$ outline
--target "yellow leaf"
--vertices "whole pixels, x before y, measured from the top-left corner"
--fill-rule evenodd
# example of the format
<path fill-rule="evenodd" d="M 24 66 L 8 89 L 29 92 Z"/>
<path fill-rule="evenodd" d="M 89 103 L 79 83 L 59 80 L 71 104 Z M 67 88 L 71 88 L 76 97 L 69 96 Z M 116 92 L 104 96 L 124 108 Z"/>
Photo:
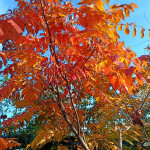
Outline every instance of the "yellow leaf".
<path fill-rule="evenodd" d="M 149 32 L 149 38 L 150 36 L 150 30 Z"/>
<path fill-rule="evenodd" d="M 114 30 L 112 29 L 108 31 L 109 36 L 112 38 L 114 38 L 115 37 L 114 32 Z"/>
<path fill-rule="evenodd" d="M 122 29 L 122 25 L 120 24 L 118 28 L 119 31 L 123 30 Z"/>
<path fill-rule="evenodd" d="M 137 138 L 131 135 L 129 136 L 136 141 L 139 141 Z"/>
<path fill-rule="evenodd" d="M 100 0 L 95 3 L 95 4 L 97 8 L 101 11 L 104 11 L 104 5 L 105 3 L 101 0 Z"/>
<path fill-rule="evenodd" d="M 130 30 L 129 29 L 127 26 L 124 31 L 126 35 L 129 35 Z"/>
<path fill-rule="evenodd" d="M 26 147 L 26 150 L 28 150 L 30 148 L 30 144 L 29 143 Z"/>
<path fill-rule="evenodd" d="M 125 139 L 125 141 L 134 146 L 134 144 L 132 142 L 127 139 Z"/>
<path fill-rule="evenodd" d="M 100 64 L 99 62 L 99 67 L 101 68 L 105 67 L 105 62 L 103 60 Z"/>
<path fill-rule="evenodd" d="M 138 136 L 140 136 L 140 134 L 138 132 L 134 131 L 133 132 Z"/>
<path fill-rule="evenodd" d="M 133 37 L 135 37 L 136 33 L 136 29 L 137 28 L 133 27 Z"/>

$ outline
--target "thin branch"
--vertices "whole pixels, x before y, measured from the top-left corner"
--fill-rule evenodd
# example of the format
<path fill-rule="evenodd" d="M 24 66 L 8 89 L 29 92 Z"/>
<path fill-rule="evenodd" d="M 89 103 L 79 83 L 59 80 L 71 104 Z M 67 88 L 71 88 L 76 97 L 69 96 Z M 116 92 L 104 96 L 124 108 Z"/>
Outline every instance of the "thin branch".
<path fill-rule="evenodd" d="M 55 50 L 55 46 L 51 43 L 53 43 L 52 40 L 52 38 L 49 26 L 46 18 L 45 13 L 43 6 L 43 0 L 40 1 L 41 5 L 42 11 L 46 26 L 47 26 L 47 30 L 49 35 L 49 40 L 50 46 L 49 44 L 51 54 L 54 56 L 56 64 L 58 68 L 59 72 L 61 76 L 64 80 L 66 83 L 66 84 L 69 94 L 73 109 L 74 109 L 76 116 L 77 120 L 78 132 L 75 128 L 70 121 L 67 114 L 64 106 L 60 97 L 58 86 L 57 87 L 57 103 L 63 114 L 63 116 L 68 124 L 70 128 L 73 132 L 78 138 L 81 143 L 81 144 L 86 150 L 90 150 L 87 145 L 87 144 L 80 135 L 80 127 L 78 114 L 76 108 L 75 108 L 71 93 L 69 85 L 67 80 L 64 75 L 63 75 L 59 66 L 59 62 L 56 55 Z"/>
<path fill-rule="evenodd" d="M 66 83 L 67 88 L 69 93 L 69 95 L 72 105 L 73 109 L 74 109 L 77 120 L 78 134 L 79 132 L 78 136 L 80 136 L 80 126 L 78 114 L 76 109 L 74 105 L 74 100 L 73 102 L 72 95 L 71 94 L 69 85 L 67 80 L 62 73 L 60 68 L 58 67 L 61 77 L 63 78 Z M 52 44 L 52 39 L 49 26 L 48 25 L 47 21 L 43 7 L 43 1 L 41 1 L 41 6 L 43 14 L 47 28 L 49 36 L 50 44 L 50 50 L 52 51 L 55 58 L 55 59 L 57 66 L 59 66 L 59 62 L 56 56 L 55 49 L 53 45 Z"/>
<path fill-rule="evenodd" d="M 138 110 L 141 110 L 148 97 L 150 94 L 150 90 L 148 93 L 142 102 L 142 103 Z"/>
<path fill-rule="evenodd" d="M 150 23 L 145 14 L 145 10 L 144 12 L 144 16 L 147 22 L 150 24 Z"/>

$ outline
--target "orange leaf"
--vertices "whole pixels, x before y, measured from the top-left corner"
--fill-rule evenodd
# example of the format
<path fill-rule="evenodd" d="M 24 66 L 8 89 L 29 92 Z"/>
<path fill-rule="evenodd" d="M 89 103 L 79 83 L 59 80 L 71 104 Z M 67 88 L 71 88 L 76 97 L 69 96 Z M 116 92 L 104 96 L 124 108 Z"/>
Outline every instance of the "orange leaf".
<path fill-rule="evenodd" d="M 104 75 L 106 75 L 110 73 L 111 71 L 111 66 L 107 67 L 106 67 L 104 71 Z"/>
<path fill-rule="evenodd" d="M 100 98 L 101 97 L 96 97 L 96 102 L 99 102 Z"/>
<path fill-rule="evenodd" d="M 135 67 L 138 72 L 141 72 L 141 67 L 138 65 L 135 66 Z"/>
<path fill-rule="evenodd" d="M 109 77 L 109 80 L 115 90 L 117 90 L 119 86 L 119 81 L 118 77 L 117 77 L 114 75 L 113 75 Z"/>
<path fill-rule="evenodd" d="M 141 35 L 141 38 L 145 37 L 144 36 L 144 31 Z"/>
<path fill-rule="evenodd" d="M 132 5 L 128 5 L 130 6 L 130 9 L 133 13 L 134 11 L 134 9 Z"/>
<path fill-rule="evenodd" d="M 55 5 L 57 4 L 59 0 L 53 0 Z"/>
<path fill-rule="evenodd" d="M 101 11 L 104 11 L 104 5 L 105 3 L 101 0 L 100 0 L 95 3 L 95 4 L 97 8 Z"/>
<path fill-rule="evenodd" d="M 6 141 L 2 138 L 0 136 L 0 149 L 3 150 L 7 149 L 8 146 L 7 145 Z"/>
<path fill-rule="evenodd" d="M 124 31 L 126 35 L 129 35 L 130 30 L 129 29 L 127 26 Z"/>
<path fill-rule="evenodd" d="M 128 94 L 131 96 L 133 88 L 134 87 L 130 86 L 128 88 Z"/>
<path fill-rule="evenodd" d="M 85 81 L 87 82 L 84 82 L 83 87 L 85 87 L 89 86 L 90 82 L 89 81 Z"/>
<path fill-rule="evenodd" d="M 120 24 L 118 28 L 119 31 L 123 30 L 122 29 L 122 25 Z"/>
<path fill-rule="evenodd" d="M 105 0 L 106 3 L 109 4 L 109 1 L 111 0 Z"/>
<path fill-rule="evenodd" d="M 134 3 L 130 3 L 135 7 L 133 8 L 139 8 L 136 6 L 138 5 Z"/>
<path fill-rule="evenodd" d="M 53 61 L 55 61 L 55 57 L 51 56 L 50 57 L 51 61 L 55 62 Z"/>
<path fill-rule="evenodd" d="M 142 39 L 144 36 L 145 29 L 143 27 L 141 31 L 140 30 L 141 36 Z"/>
<path fill-rule="evenodd" d="M 120 18 L 120 19 L 124 20 L 124 13 L 122 9 L 120 9 L 118 10 L 118 14 Z"/>
<path fill-rule="evenodd" d="M 133 37 L 135 37 L 136 33 L 136 29 L 137 28 L 133 27 Z"/>
<path fill-rule="evenodd" d="M 124 9 L 126 17 L 129 17 L 130 15 L 129 7 L 128 9 L 127 7 L 125 8 Z"/>
<path fill-rule="evenodd" d="M 143 81 L 142 74 L 136 74 L 136 80 L 139 84 L 143 86 Z"/>

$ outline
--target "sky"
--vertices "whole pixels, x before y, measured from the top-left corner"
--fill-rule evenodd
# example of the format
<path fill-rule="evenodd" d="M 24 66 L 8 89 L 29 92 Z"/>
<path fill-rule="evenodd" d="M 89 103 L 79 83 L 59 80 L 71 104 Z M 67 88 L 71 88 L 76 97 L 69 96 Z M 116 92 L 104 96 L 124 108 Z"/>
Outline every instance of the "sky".
<path fill-rule="evenodd" d="M 138 7 L 135 11 L 130 13 L 130 17 L 125 20 L 125 24 L 126 22 L 131 23 L 135 23 L 137 26 L 137 34 L 133 39 L 133 30 L 129 35 L 125 35 L 124 32 L 124 31 L 119 32 L 120 34 L 120 39 L 121 41 L 125 41 L 125 45 L 130 47 L 133 51 L 137 53 L 138 56 L 146 54 L 148 54 L 147 50 L 145 49 L 149 44 L 150 46 L 150 40 L 149 33 L 148 29 L 150 29 L 150 0 L 128 0 L 124 1 L 120 0 L 116 0 L 114 1 L 120 3 L 122 2 L 131 3 L 136 3 Z M 145 35 L 143 39 L 142 39 L 140 34 L 141 28 L 141 27 L 145 28 Z M 130 27 L 130 29 L 133 29 L 133 27 Z"/>

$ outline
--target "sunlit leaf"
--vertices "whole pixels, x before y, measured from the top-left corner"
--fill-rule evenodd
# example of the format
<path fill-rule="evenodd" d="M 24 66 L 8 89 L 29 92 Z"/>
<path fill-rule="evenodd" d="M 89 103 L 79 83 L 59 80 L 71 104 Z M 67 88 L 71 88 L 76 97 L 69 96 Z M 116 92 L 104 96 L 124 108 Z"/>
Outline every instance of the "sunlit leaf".
<path fill-rule="evenodd" d="M 122 25 L 120 24 L 118 28 L 119 31 L 123 30 L 122 29 Z"/>
<path fill-rule="evenodd" d="M 101 11 L 104 11 L 104 5 L 105 3 L 101 0 L 100 0 L 95 3 L 95 4 L 97 8 Z"/>
<path fill-rule="evenodd" d="M 127 26 L 124 31 L 126 35 L 129 35 L 130 30 L 129 29 Z"/>
<path fill-rule="evenodd" d="M 133 37 L 135 37 L 136 33 L 136 29 L 137 28 L 133 27 Z"/>

